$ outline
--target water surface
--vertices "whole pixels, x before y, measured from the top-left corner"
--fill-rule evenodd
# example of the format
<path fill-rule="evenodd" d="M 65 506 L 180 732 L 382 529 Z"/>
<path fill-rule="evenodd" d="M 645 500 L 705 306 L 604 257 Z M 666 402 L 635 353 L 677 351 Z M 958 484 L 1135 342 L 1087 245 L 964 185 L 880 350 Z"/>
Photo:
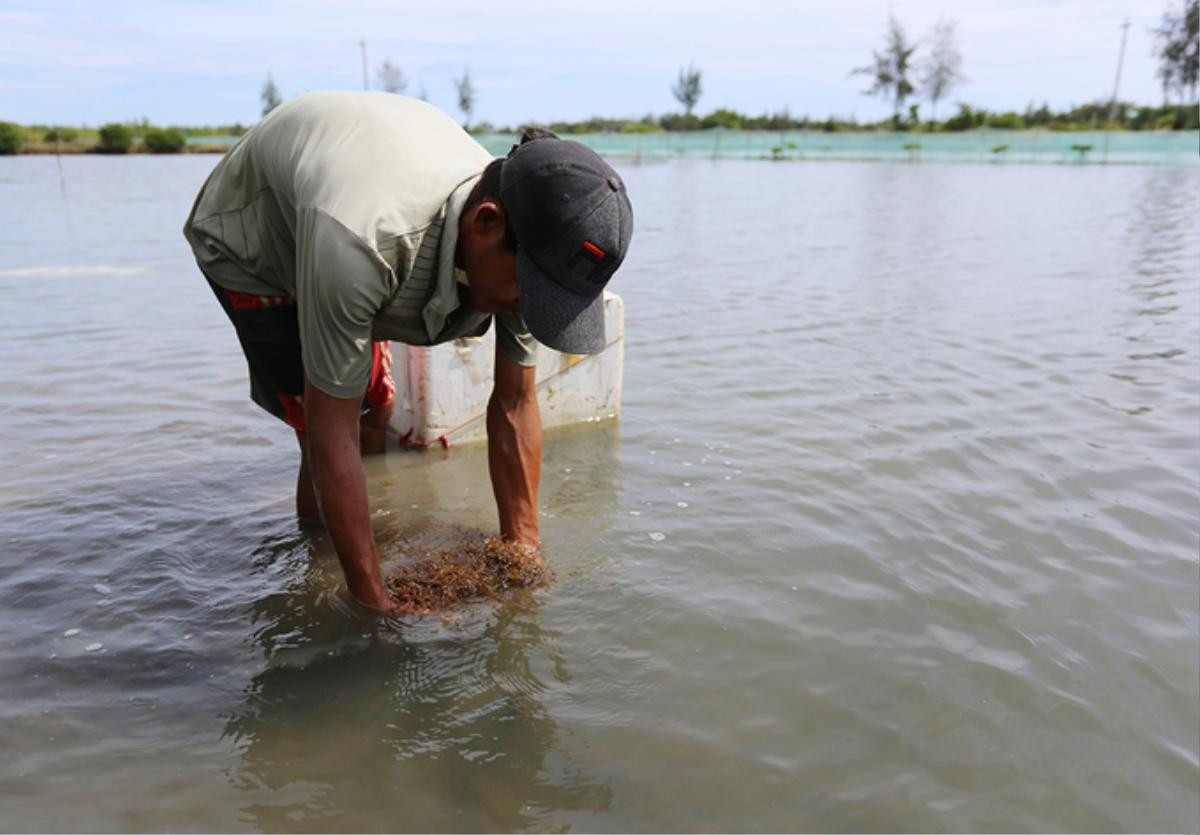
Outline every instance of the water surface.
<path fill-rule="evenodd" d="M 215 157 L 92 158 L 0 159 L 0 540 L 4 547 L 0 585 L 0 829 L 37 831 L 192 830 L 1155 831 L 1193 829 L 1200 811 L 1200 581 L 1197 554 L 1200 525 L 1200 240 L 1200 167 L 713 162 L 619 163 L 638 213 L 635 243 L 614 287 L 627 301 L 625 400 L 620 421 L 550 434 L 543 464 L 542 529 L 557 584 L 439 621 L 380 625 L 348 606 L 328 540 L 299 530 L 290 512 L 296 454 L 291 434 L 252 407 L 235 337 L 191 261 L 178 229 Z M 462 527 L 494 525 L 484 450 L 467 447 L 368 460 L 375 528 L 437 545 Z"/>

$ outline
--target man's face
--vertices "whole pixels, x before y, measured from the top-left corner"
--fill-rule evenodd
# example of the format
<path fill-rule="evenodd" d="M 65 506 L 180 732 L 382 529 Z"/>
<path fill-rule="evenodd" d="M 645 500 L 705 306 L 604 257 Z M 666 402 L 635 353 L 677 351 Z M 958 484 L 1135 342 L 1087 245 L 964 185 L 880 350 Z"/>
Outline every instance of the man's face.
<path fill-rule="evenodd" d="M 484 202 L 464 213 L 461 219 L 457 263 L 467 274 L 472 304 L 479 311 L 492 314 L 518 312 L 518 289 L 516 275 L 516 255 L 503 246 L 505 227 L 503 212 L 495 203 Z"/>
<path fill-rule="evenodd" d="M 492 314 L 518 312 L 519 295 L 516 276 L 516 255 L 497 245 L 472 253 L 468 250 L 464 255 L 464 268 L 467 274 L 472 304 L 479 311 Z"/>

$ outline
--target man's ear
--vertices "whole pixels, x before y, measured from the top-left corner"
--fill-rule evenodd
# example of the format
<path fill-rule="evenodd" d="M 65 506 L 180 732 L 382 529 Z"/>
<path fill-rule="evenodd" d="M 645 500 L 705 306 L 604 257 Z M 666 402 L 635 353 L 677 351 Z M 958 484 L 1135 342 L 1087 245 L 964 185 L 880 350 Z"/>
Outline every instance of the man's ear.
<path fill-rule="evenodd" d="M 489 239 L 494 237 L 499 239 L 504 236 L 506 229 L 506 218 L 503 208 L 495 201 L 485 199 L 474 207 L 471 222 L 473 230 L 482 237 Z"/>

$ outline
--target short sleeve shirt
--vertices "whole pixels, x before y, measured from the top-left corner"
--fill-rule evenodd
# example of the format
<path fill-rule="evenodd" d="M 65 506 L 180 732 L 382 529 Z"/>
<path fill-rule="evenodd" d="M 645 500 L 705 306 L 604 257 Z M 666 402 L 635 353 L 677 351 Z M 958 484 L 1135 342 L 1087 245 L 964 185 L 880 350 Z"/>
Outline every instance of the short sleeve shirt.
<path fill-rule="evenodd" d="M 492 156 L 448 116 L 422 101 L 387 93 L 320 92 L 301 95 L 275 109 L 244 136 L 217 166 L 201 190 L 183 230 L 203 270 L 217 284 L 232 290 L 261 295 L 288 295 L 296 300 L 305 373 L 318 388 L 335 397 L 356 397 L 365 390 L 370 371 L 372 340 L 392 339 L 416 345 L 428 345 L 485 332 L 492 316 L 474 309 L 454 260 L 459 215 L 472 188 Z M 496 316 L 498 349 L 519 365 L 533 365 L 536 345 L 519 314 Z"/>

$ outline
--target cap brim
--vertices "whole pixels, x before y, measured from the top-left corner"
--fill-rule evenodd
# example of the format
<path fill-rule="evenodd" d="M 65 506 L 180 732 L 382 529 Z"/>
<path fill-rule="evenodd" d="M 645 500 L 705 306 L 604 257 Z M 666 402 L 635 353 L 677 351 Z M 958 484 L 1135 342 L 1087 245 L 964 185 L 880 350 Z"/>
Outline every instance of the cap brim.
<path fill-rule="evenodd" d="M 517 257 L 517 275 L 521 313 L 532 334 L 540 343 L 563 353 L 592 354 L 602 351 L 606 344 L 605 338 L 603 292 L 589 299 L 564 288 L 543 272 L 525 251 L 519 249 Z"/>

